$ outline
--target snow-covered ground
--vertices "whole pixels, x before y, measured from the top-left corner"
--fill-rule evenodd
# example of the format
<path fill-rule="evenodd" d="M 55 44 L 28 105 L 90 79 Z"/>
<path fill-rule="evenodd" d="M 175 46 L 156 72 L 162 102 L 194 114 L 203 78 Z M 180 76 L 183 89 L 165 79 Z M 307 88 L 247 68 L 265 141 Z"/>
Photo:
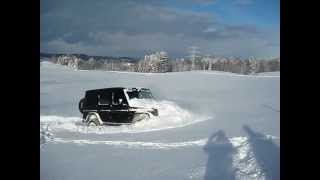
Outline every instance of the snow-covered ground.
<path fill-rule="evenodd" d="M 280 163 L 280 72 L 273 72 L 247 76 L 230 73 L 214 71 L 210 72 L 200 71 L 157 74 L 144 73 L 90 71 L 77 71 L 48 62 L 41 62 L 40 97 L 41 97 L 40 120 L 41 179 L 133 179 L 263 179 L 279 179 Z M 78 102 L 84 95 L 85 90 L 98 88 L 115 87 L 146 87 L 151 89 L 159 106 L 160 117 L 132 125 L 116 127 L 86 127 L 81 122 L 81 115 L 78 109 Z"/>

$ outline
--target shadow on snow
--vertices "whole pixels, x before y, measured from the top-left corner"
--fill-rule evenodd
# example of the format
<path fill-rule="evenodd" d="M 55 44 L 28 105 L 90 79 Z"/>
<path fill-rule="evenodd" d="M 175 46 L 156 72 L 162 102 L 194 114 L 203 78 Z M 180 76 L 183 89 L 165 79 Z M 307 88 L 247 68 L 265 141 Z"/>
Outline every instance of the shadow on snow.
<path fill-rule="evenodd" d="M 233 165 L 233 157 L 234 153 L 237 153 L 237 149 L 232 144 L 224 132 L 225 131 L 220 130 L 211 135 L 203 149 L 208 155 L 208 159 L 204 176 L 204 180 L 235 180 L 236 178 L 237 165 Z M 242 127 L 248 136 L 248 142 L 254 158 L 256 159 L 257 164 L 263 173 L 263 176 L 268 180 L 280 180 L 280 148 L 274 143 L 272 139 L 261 133 L 253 131 L 250 127 L 246 125 Z"/>
<path fill-rule="evenodd" d="M 235 179 L 235 175 L 232 163 L 232 154 L 233 154 L 235 150 L 232 145 L 231 143 L 222 130 L 219 130 L 210 137 L 204 147 L 205 152 L 208 154 L 208 160 L 206 168 L 206 170 L 204 178 L 206 180 L 233 180 Z"/>
<path fill-rule="evenodd" d="M 253 131 L 250 127 L 245 125 L 243 128 L 247 134 L 248 136 L 248 140 L 252 150 L 257 162 L 261 169 L 265 174 L 266 179 L 275 180 L 279 180 L 280 178 L 280 148 L 269 138 L 265 135 L 261 133 Z"/>

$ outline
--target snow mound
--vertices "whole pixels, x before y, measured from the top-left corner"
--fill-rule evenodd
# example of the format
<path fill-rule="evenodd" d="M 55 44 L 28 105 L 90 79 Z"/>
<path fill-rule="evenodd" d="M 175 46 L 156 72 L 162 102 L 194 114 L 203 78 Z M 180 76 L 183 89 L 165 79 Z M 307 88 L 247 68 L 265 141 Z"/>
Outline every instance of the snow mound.
<path fill-rule="evenodd" d="M 131 125 L 113 126 L 93 127 L 89 127 L 82 123 L 82 119 L 79 117 L 73 117 L 51 116 L 40 116 L 40 121 L 43 126 L 48 126 L 54 131 L 59 131 L 64 130 L 83 133 L 111 134 L 120 133 L 137 133 L 154 131 L 163 130 L 182 127 L 210 119 L 211 117 L 204 116 L 198 115 L 180 107 L 173 102 L 169 101 L 152 101 L 148 102 L 143 102 L 144 107 L 156 107 L 159 111 L 159 117 L 153 117 L 148 120 L 141 121 Z M 140 106 L 141 101 L 136 101 L 134 105 Z"/>

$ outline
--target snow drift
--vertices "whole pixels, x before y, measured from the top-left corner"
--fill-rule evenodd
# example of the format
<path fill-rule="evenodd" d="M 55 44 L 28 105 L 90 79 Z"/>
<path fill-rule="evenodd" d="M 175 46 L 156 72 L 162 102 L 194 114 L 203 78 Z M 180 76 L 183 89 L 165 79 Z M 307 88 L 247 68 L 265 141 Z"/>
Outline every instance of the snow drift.
<path fill-rule="evenodd" d="M 41 127 L 44 127 L 52 129 L 52 132 L 57 131 L 68 131 L 84 133 L 112 134 L 117 133 L 135 133 L 146 132 L 176 128 L 187 126 L 196 123 L 206 120 L 213 117 L 210 117 L 196 114 L 189 111 L 180 107 L 173 102 L 169 101 L 140 100 L 132 100 L 132 105 L 140 107 L 156 107 L 159 111 L 159 117 L 153 117 L 148 120 L 143 120 L 131 125 L 111 126 L 93 127 L 89 127 L 82 123 L 82 119 L 79 117 L 48 116 L 40 116 Z"/>

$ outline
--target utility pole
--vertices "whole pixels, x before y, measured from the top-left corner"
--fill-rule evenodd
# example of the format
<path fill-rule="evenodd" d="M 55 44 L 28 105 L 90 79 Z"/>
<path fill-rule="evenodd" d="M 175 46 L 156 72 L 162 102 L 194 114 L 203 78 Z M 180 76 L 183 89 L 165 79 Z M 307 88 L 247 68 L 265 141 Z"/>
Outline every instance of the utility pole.
<path fill-rule="evenodd" d="M 189 56 L 192 62 L 191 69 L 191 70 L 195 70 L 195 61 L 197 57 L 201 57 L 198 55 L 200 53 L 199 48 L 200 47 L 195 46 L 191 46 L 189 51 L 190 55 L 191 56 Z"/>
<path fill-rule="evenodd" d="M 212 55 L 208 54 L 206 56 L 205 54 L 204 62 L 207 63 L 208 63 L 208 70 L 211 70 L 212 68 L 212 61 L 211 56 Z M 203 69 L 204 71 L 205 69 L 205 65 Z"/>

